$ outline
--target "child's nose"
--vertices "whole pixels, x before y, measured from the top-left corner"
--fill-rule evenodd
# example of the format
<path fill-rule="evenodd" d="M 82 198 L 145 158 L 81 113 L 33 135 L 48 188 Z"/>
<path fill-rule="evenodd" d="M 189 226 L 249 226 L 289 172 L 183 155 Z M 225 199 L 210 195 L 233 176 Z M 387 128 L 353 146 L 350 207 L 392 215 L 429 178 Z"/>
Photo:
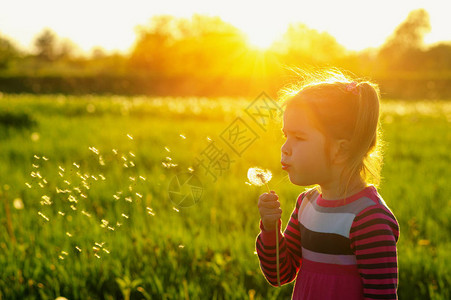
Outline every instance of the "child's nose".
<path fill-rule="evenodd" d="M 290 155 L 291 152 L 289 150 L 289 146 L 287 145 L 288 143 L 286 142 L 282 145 L 281 150 L 282 154 L 285 155 Z"/>

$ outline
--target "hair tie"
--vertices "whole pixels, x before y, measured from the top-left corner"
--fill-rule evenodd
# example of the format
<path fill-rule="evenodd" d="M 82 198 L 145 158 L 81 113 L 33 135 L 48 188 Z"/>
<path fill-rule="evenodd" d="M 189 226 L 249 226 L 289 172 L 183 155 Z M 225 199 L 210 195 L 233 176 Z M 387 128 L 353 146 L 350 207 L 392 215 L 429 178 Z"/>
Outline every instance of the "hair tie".
<path fill-rule="evenodd" d="M 358 88 L 357 90 L 357 85 L 358 83 L 354 81 L 346 85 L 346 91 L 351 92 L 355 95 L 358 95 L 359 93 Z"/>

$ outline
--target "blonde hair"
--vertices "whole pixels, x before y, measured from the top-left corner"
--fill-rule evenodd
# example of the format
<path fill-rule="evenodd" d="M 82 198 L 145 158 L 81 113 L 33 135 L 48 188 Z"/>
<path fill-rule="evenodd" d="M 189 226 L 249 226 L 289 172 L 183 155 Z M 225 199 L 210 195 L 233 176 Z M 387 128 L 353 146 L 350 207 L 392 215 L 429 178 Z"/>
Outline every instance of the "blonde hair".
<path fill-rule="evenodd" d="M 367 80 L 359 80 L 350 75 L 336 69 L 309 71 L 300 71 L 301 81 L 283 89 L 279 93 L 279 97 L 286 109 L 295 105 L 308 110 L 313 122 L 326 138 L 326 151 L 330 150 L 330 139 L 345 139 L 349 140 L 348 154 L 345 168 L 340 178 L 342 184 L 347 176 L 346 191 L 352 178 L 357 175 L 366 183 L 378 186 L 380 182 L 380 174 L 382 163 L 382 140 L 379 119 L 379 111 L 380 93 L 377 85 Z"/>

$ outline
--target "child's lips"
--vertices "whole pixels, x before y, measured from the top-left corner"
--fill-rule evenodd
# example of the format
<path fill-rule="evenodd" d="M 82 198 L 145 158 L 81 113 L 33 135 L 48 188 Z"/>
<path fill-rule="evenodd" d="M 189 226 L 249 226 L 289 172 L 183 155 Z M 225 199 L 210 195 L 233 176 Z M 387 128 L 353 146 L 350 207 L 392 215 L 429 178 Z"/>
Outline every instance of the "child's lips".
<path fill-rule="evenodd" d="M 291 166 L 283 162 L 281 162 L 282 166 L 283 171 L 284 170 L 286 170 Z"/>

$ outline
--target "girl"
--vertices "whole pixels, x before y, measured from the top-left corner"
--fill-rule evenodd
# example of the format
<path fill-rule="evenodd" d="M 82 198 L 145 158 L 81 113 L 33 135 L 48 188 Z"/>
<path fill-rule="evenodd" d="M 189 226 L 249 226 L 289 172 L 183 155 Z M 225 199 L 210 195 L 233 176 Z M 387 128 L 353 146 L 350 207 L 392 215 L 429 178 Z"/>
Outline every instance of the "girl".
<path fill-rule="evenodd" d="M 371 183 L 378 183 L 380 166 L 379 149 L 379 92 L 377 86 L 367 81 L 359 82 L 349 80 L 342 73 L 336 73 L 304 85 L 289 95 L 284 102 L 283 131 L 286 140 L 281 149 L 281 164 L 293 184 L 301 186 L 319 185 L 300 194 L 297 199 L 295 207 L 284 233 L 280 233 L 282 212 L 277 194 L 273 191 L 259 196 L 258 206 L 261 218 L 260 225 L 261 231 L 257 237 L 256 248 L 262 272 L 271 285 L 286 284 L 296 279 L 292 299 L 345 300 L 364 299 L 397 299 L 397 289 L 398 277 L 396 244 L 399 236 L 399 228 L 395 217 Z"/>

